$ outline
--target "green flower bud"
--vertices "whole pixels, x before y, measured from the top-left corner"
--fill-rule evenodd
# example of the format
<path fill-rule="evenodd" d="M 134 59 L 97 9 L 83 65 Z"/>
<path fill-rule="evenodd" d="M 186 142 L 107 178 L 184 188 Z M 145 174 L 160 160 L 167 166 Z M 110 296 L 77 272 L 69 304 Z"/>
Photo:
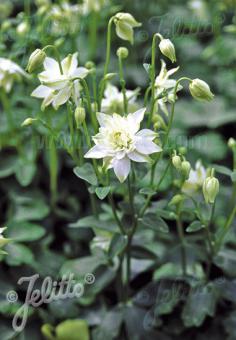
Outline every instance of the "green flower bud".
<path fill-rule="evenodd" d="M 236 140 L 234 138 L 230 138 L 228 141 L 228 147 L 232 149 L 234 149 L 236 146 Z"/>
<path fill-rule="evenodd" d="M 38 121 L 37 120 L 36 118 L 32 118 L 28 117 L 30 118 L 25 119 L 23 123 L 20 125 L 23 127 L 29 126 L 33 124 L 34 121 Z"/>
<path fill-rule="evenodd" d="M 177 205 L 185 199 L 183 195 L 178 194 L 174 196 L 171 200 L 168 205 L 170 206 L 173 205 Z"/>
<path fill-rule="evenodd" d="M 117 54 L 118 58 L 124 59 L 128 57 L 129 52 L 127 48 L 125 47 L 120 47 L 119 49 L 118 47 Z"/>
<path fill-rule="evenodd" d="M 117 13 L 114 18 L 114 22 L 116 27 L 116 32 L 118 36 L 119 37 L 124 40 L 128 40 L 132 45 L 133 43 L 133 28 L 141 26 L 142 24 L 136 21 L 132 15 L 128 13 L 124 13 L 120 12 L 121 13 Z"/>
<path fill-rule="evenodd" d="M 86 113 L 85 109 L 84 108 L 79 106 L 80 107 L 77 107 L 74 114 L 76 125 L 77 128 L 79 128 L 81 124 L 85 121 Z"/>
<path fill-rule="evenodd" d="M 192 80 L 189 86 L 189 89 L 191 94 L 196 100 L 203 101 L 211 101 L 214 97 L 214 96 L 210 89 L 209 85 L 205 82 L 199 79 L 196 79 Z"/>
<path fill-rule="evenodd" d="M 4 31 L 6 31 L 11 28 L 12 24 L 10 20 L 4 20 L 1 26 L 1 29 Z"/>
<path fill-rule="evenodd" d="M 42 50 L 41 49 L 37 49 L 30 55 L 27 67 L 28 72 L 31 73 L 36 69 L 42 65 L 46 57 L 46 53 Z"/>
<path fill-rule="evenodd" d="M 172 61 L 172 63 L 176 62 L 176 56 L 174 44 L 168 39 L 161 39 L 159 46 L 161 53 Z"/>
<path fill-rule="evenodd" d="M 173 166 L 177 169 L 180 169 L 181 167 L 182 162 L 180 156 L 176 155 L 175 154 L 172 158 L 172 162 Z"/>
<path fill-rule="evenodd" d="M 107 73 L 104 78 L 106 81 L 109 81 L 113 79 L 117 74 L 115 73 Z"/>
<path fill-rule="evenodd" d="M 206 202 L 207 203 L 213 204 L 215 201 L 215 199 L 219 191 L 219 182 L 217 178 L 213 177 L 213 175 L 210 177 L 208 177 L 204 180 L 202 190 L 203 190 L 203 194 Z"/>
<path fill-rule="evenodd" d="M 94 62 L 90 61 L 87 61 L 85 65 L 85 69 L 86 68 L 90 70 L 94 68 L 95 66 Z"/>
<path fill-rule="evenodd" d="M 186 155 L 187 151 L 186 147 L 180 147 L 179 146 L 178 151 L 181 155 Z"/>
<path fill-rule="evenodd" d="M 183 161 L 181 165 L 181 171 L 182 175 L 186 178 L 184 179 L 188 179 L 189 178 L 189 174 L 191 169 L 191 164 L 187 161 Z"/>

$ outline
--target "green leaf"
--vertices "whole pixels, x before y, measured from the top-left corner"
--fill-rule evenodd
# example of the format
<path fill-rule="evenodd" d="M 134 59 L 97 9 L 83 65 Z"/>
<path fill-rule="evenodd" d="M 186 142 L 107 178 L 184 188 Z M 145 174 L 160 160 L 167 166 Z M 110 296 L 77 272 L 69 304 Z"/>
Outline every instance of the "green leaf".
<path fill-rule="evenodd" d="M 55 331 L 57 340 L 89 340 L 89 331 L 87 322 L 84 320 L 80 320 L 76 319 L 74 320 L 67 320 L 61 323 L 56 327 Z"/>
<path fill-rule="evenodd" d="M 93 216 L 88 216 L 78 220 L 77 222 L 69 224 L 69 227 L 74 228 L 91 228 L 95 230 L 98 229 L 105 230 L 111 232 L 115 232 L 119 231 L 119 229 L 114 221 L 103 221 L 99 220 Z"/>
<path fill-rule="evenodd" d="M 79 167 L 75 167 L 73 170 L 76 176 L 86 181 L 92 185 L 96 186 L 97 184 L 97 178 L 94 170 L 92 165 L 89 163 L 85 163 L 83 166 Z"/>
<path fill-rule="evenodd" d="M 34 260 L 34 256 L 32 252 L 29 248 L 24 245 L 16 243 L 11 243 L 6 246 L 6 250 L 8 254 L 6 257 L 6 261 L 9 265 L 13 266 L 17 266 L 23 264 L 33 264 Z"/>
<path fill-rule="evenodd" d="M 110 187 L 110 186 L 106 187 L 97 187 L 95 190 L 95 192 L 99 199 L 102 200 L 109 194 L 111 188 Z"/>
<path fill-rule="evenodd" d="M 36 171 L 36 166 L 34 162 L 28 161 L 24 159 L 19 159 L 17 166 L 15 170 L 15 174 L 18 181 L 23 187 L 28 186 L 32 181 Z"/>
<path fill-rule="evenodd" d="M 195 221 L 193 222 L 187 227 L 186 232 L 189 232 L 190 233 L 198 231 L 204 228 L 205 228 L 205 224 L 204 226 L 200 221 Z"/>
<path fill-rule="evenodd" d="M 15 172 L 15 168 L 17 164 L 17 156 L 15 155 L 1 155 L 0 173 L 0 178 L 4 178 L 9 176 L 13 174 Z"/>
<path fill-rule="evenodd" d="M 127 235 L 122 235 L 117 233 L 113 236 L 108 253 L 110 257 L 110 258 L 114 258 L 114 257 L 119 255 L 124 251 L 126 247 L 128 242 L 128 238 Z"/>
<path fill-rule="evenodd" d="M 14 221 L 10 221 L 12 222 L 8 222 L 8 226 L 7 233 L 8 237 L 14 240 L 14 241 L 23 242 L 35 241 L 41 238 L 45 235 L 45 229 L 42 227 L 36 224 L 22 221 L 23 222 Z"/>
<path fill-rule="evenodd" d="M 232 182 L 236 182 L 236 169 L 235 171 L 231 173 L 231 178 Z"/>
<path fill-rule="evenodd" d="M 158 232 L 168 233 L 169 232 L 169 228 L 166 222 L 160 217 L 155 214 L 150 214 L 152 213 L 145 215 L 140 221 L 140 222 L 143 226 L 151 229 Z"/>
<path fill-rule="evenodd" d="M 143 195 L 155 195 L 156 193 L 157 192 L 150 188 L 143 188 L 139 190 L 139 193 Z"/>
<path fill-rule="evenodd" d="M 216 171 L 216 172 L 220 173 L 224 175 L 231 176 L 232 172 L 230 169 L 224 166 L 219 165 L 215 164 L 214 163 L 213 167 Z"/>
<path fill-rule="evenodd" d="M 213 317 L 215 313 L 216 304 L 218 295 L 216 290 L 212 284 L 207 284 L 209 285 L 196 287 L 190 291 L 185 305 L 183 309 L 182 316 L 183 322 L 186 327 L 197 327 L 201 326 L 207 316 Z"/>

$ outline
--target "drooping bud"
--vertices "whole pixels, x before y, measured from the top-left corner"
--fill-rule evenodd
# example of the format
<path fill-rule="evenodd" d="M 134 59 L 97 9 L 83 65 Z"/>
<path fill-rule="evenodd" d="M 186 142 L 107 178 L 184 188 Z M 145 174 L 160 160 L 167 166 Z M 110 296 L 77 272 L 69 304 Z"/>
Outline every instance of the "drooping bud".
<path fill-rule="evenodd" d="M 41 49 L 37 49 L 30 55 L 27 67 L 27 71 L 30 73 L 31 73 L 36 69 L 42 65 L 46 57 L 46 53 L 42 50 Z"/>
<path fill-rule="evenodd" d="M 189 177 L 189 176 L 191 169 L 191 164 L 187 161 L 183 161 L 181 165 L 181 172 L 185 179 L 188 179 Z"/>
<path fill-rule="evenodd" d="M 118 58 L 125 59 L 128 57 L 129 52 L 127 48 L 125 47 L 119 47 L 117 51 L 117 54 Z"/>
<path fill-rule="evenodd" d="M 173 205 L 177 205 L 185 199 L 185 197 L 183 195 L 179 194 L 178 194 L 174 196 L 171 200 L 168 205 L 170 206 Z"/>
<path fill-rule="evenodd" d="M 206 82 L 199 79 L 196 79 L 192 80 L 189 86 L 189 89 L 191 94 L 196 100 L 203 101 L 210 101 L 214 98 L 214 94 L 211 91 L 209 86 Z"/>
<path fill-rule="evenodd" d="M 86 68 L 89 70 L 94 68 L 95 66 L 94 62 L 92 61 L 87 61 L 85 65 L 85 69 Z"/>
<path fill-rule="evenodd" d="M 117 74 L 115 73 L 107 73 L 104 78 L 104 80 L 109 81 L 113 79 Z"/>
<path fill-rule="evenodd" d="M 132 45 L 133 43 L 133 28 L 141 26 L 142 24 L 136 21 L 132 15 L 128 13 L 124 13 L 120 12 L 121 13 L 117 13 L 114 18 L 114 22 L 116 27 L 116 32 L 118 36 L 119 37 L 124 40 L 128 40 Z"/>
<path fill-rule="evenodd" d="M 36 118 L 31 118 L 29 117 L 28 119 L 27 117 L 21 125 L 23 127 L 29 126 L 33 124 L 34 121 L 38 121 L 37 120 Z"/>
<path fill-rule="evenodd" d="M 212 171 L 212 173 L 210 177 L 208 177 L 204 180 L 202 190 L 203 188 L 203 193 L 206 203 L 208 203 L 213 204 L 215 201 L 215 199 L 219 191 L 219 182 L 217 178 L 213 176 L 214 171 Z"/>
<path fill-rule="evenodd" d="M 175 155 L 172 156 L 172 163 L 175 168 L 179 170 L 181 167 L 182 162 L 180 156 L 179 156 L 175 154 Z"/>
<path fill-rule="evenodd" d="M 172 63 L 176 62 L 176 56 L 174 44 L 169 40 L 171 39 L 164 39 L 162 38 L 159 45 L 160 50 L 163 55 L 170 59 Z"/>
<path fill-rule="evenodd" d="M 74 114 L 77 130 L 84 121 L 86 116 L 86 112 L 84 108 L 80 106 L 76 108 L 76 109 Z"/>

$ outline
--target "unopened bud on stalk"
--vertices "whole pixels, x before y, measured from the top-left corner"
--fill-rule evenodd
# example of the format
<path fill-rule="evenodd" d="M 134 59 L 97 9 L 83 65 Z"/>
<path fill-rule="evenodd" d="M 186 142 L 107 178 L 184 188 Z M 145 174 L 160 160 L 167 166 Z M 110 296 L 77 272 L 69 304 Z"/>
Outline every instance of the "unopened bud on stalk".
<path fill-rule="evenodd" d="M 29 28 L 29 24 L 25 21 L 21 23 L 17 26 L 16 31 L 19 36 L 24 36 L 27 32 L 28 34 Z"/>
<path fill-rule="evenodd" d="M 37 120 L 36 118 L 32 118 L 28 117 L 30 118 L 25 119 L 23 123 L 20 125 L 23 127 L 29 126 L 33 124 L 33 122 Z"/>
<path fill-rule="evenodd" d="M 236 148 L 236 140 L 234 138 L 230 138 L 228 141 L 228 147 L 232 149 Z"/>
<path fill-rule="evenodd" d="M 117 54 L 118 58 L 125 59 L 128 57 L 129 52 L 127 48 L 125 47 L 119 47 L 117 50 Z"/>
<path fill-rule="evenodd" d="M 171 39 L 164 39 L 162 38 L 159 45 L 160 50 L 163 55 L 170 59 L 172 63 L 176 62 L 176 56 L 174 44 L 169 40 Z"/>
<path fill-rule="evenodd" d="M 191 94 L 196 100 L 203 101 L 210 101 L 214 98 L 214 94 L 211 91 L 209 86 L 206 82 L 199 79 L 196 79 L 192 80 L 189 86 L 189 89 Z"/>
<path fill-rule="evenodd" d="M 85 109 L 83 107 L 79 106 L 80 107 L 77 107 L 74 114 L 76 125 L 76 126 L 78 129 L 83 122 L 84 122 L 86 115 Z"/>
<path fill-rule="evenodd" d="M 183 147 L 179 147 L 178 150 L 179 154 L 184 155 L 186 155 L 187 151 L 186 147 L 182 146 Z"/>
<path fill-rule="evenodd" d="M 191 164 L 187 161 L 183 161 L 181 165 L 181 171 L 182 175 L 186 178 L 184 179 L 188 179 L 189 177 L 190 172 L 191 168 Z"/>
<path fill-rule="evenodd" d="M 118 73 L 107 73 L 104 78 L 106 81 L 109 81 L 113 79 L 117 74 Z"/>
<path fill-rule="evenodd" d="M 46 53 L 42 50 L 41 49 L 37 49 L 30 55 L 27 67 L 27 71 L 30 73 L 31 73 L 36 69 L 42 65 L 46 57 Z"/>
<path fill-rule="evenodd" d="M 184 196 L 179 194 L 178 194 L 174 196 L 169 203 L 169 206 L 173 205 L 177 205 L 184 200 Z"/>
<path fill-rule="evenodd" d="M 202 186 L 203 192 L 203 193 L 206 203 L 208 203 L 213 204 L 215 201 L 215 199 L 219 191 L 219 183 L 218 179 L 214 177 L 214 170 L 212 170 L 211 176 L 206 178 L 203 183 L 203 188 Z"/>
<path fill-rule="evenodd" d="M 182 162 L 180 156 L 179 156 L 175 154 L 176 155 L 172 156 L 172 162 L 173 166 L 177 169 L 180 169 L 181 167 Z"/>
<path fill-rule="evenodd" d="M 85 65 L 85 69 L 86 68 L 89 70 L 93 69 L 95 66 L 94 62 L 90 61 L 87 61 Z"/>

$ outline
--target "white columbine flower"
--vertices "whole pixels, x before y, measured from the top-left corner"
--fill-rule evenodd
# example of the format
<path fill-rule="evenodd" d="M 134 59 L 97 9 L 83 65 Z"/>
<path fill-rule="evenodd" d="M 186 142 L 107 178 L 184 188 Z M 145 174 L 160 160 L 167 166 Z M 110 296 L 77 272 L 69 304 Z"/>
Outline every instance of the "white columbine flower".
<path fill-rule="evenodd" d="M 190 172 L 188 180 L 186 180 L 182 188 L 182 191 L 188 194 L 191 194 L 197 191 L 202 187 L 203 183 L 207 176 L 207 172 L 205 168 L 203 166 L 200 160 L 198 161 L 197 161 L 195 166 L 195 170 L 191 169 Z"/>
<path fill-rule="evenodd" d="M 145 109 L 141 109 L 133 113 L 131 113 L 126 116 L 121 116 L 117 114 L 109 115 L 102 113 L 97 113 L 97 118 L 100 125 L 99 132 L 93 139 L 96 145 L 93 147 L 86 153 L 85 158 L 93 158 L 98 159 L 103 158 L 106 169 L 113 168 L 116 175 L 120 182 L 124 182 L 130 172 L 131 164 L 131 160 L 137 162 L 145 162 L 149 161 L 148 155 L 162 151 L 161 147 L 152 142 L 156 138 L 157 134 L 151 130 L 147 129 L 143 129 L 139 131 L 140 127 L 140 124 L 144 117 Z"/>
<path fill-rule="evenodd" d="M 116 86 L 112 85 L 113 84 L 108 83 L 106 87 L 106 89 L 104 93 L 105 98 L 103 98 L 102 103 L 102 112 L 111 114 L 112 113 L 117 112 L 115 113 L 121 114 L 124 112 L 123 95 Z M 134 112 L 138 108 L 136 103 L 134 102 L 136 101 L 139 90 L 140 89 L 137 89 L 133 91 L 131 90 L 126 90 L 126 95 L 128 102 L 128 108 L 129 112 Z"/>
<path fill-rule="evenodd" d="M 20 81 L 23 75 L 23 77 L 27 77 L 28 76 L 26 72 L 18 65 L 10 60 L 5 58 L 0 58 L 0 87 L 3 87 L 6 92 L 9 93 L 12 87 L 15 80 Z"/>
<path fill-rule="evenodd" d="M 38 75 L 41 85 L 35 89 L 31 95 L 38 98 L 44 98 L 42 105 L 42 109 L 51 104 L 56 110 L 61 105 L 65 104 L 72 96 L 77 106 L 78 104 L 80 86 L 78 78 L 82 78 L 86 77 L 89 71 L 83 67 L 78 67 L 77 53 L 72 54 L 68 55 L 61 63 L 62 67 L 62 73 L 60 70 L 58 62 L 52 58 L 46 57 L 43 65 L 45 70 Z"/>
<path fill-rule="evenodd" d="M 174 90 L 177 81 L 174 79 L 169 79 L 170 76 L 175 73 L 179 70 L 179 67 L 171 69 L 172 70 L 167 70 L 166 65 L 166 64 L 162 59 L 161 62 L 161 69 L 159 74 L 156 78 L 155 83 L 156 93 L 156 97 L 161 97 L 156 101 L 158 107 L 159 105 L 161 109 L 167 116 L 168 114 L 168 110 L 166 104 L 167 102 L 172 103 L 174 99 Z M 179 85 L 177 91 L 178 91 L 182 89 L 182 85 Z"/>

